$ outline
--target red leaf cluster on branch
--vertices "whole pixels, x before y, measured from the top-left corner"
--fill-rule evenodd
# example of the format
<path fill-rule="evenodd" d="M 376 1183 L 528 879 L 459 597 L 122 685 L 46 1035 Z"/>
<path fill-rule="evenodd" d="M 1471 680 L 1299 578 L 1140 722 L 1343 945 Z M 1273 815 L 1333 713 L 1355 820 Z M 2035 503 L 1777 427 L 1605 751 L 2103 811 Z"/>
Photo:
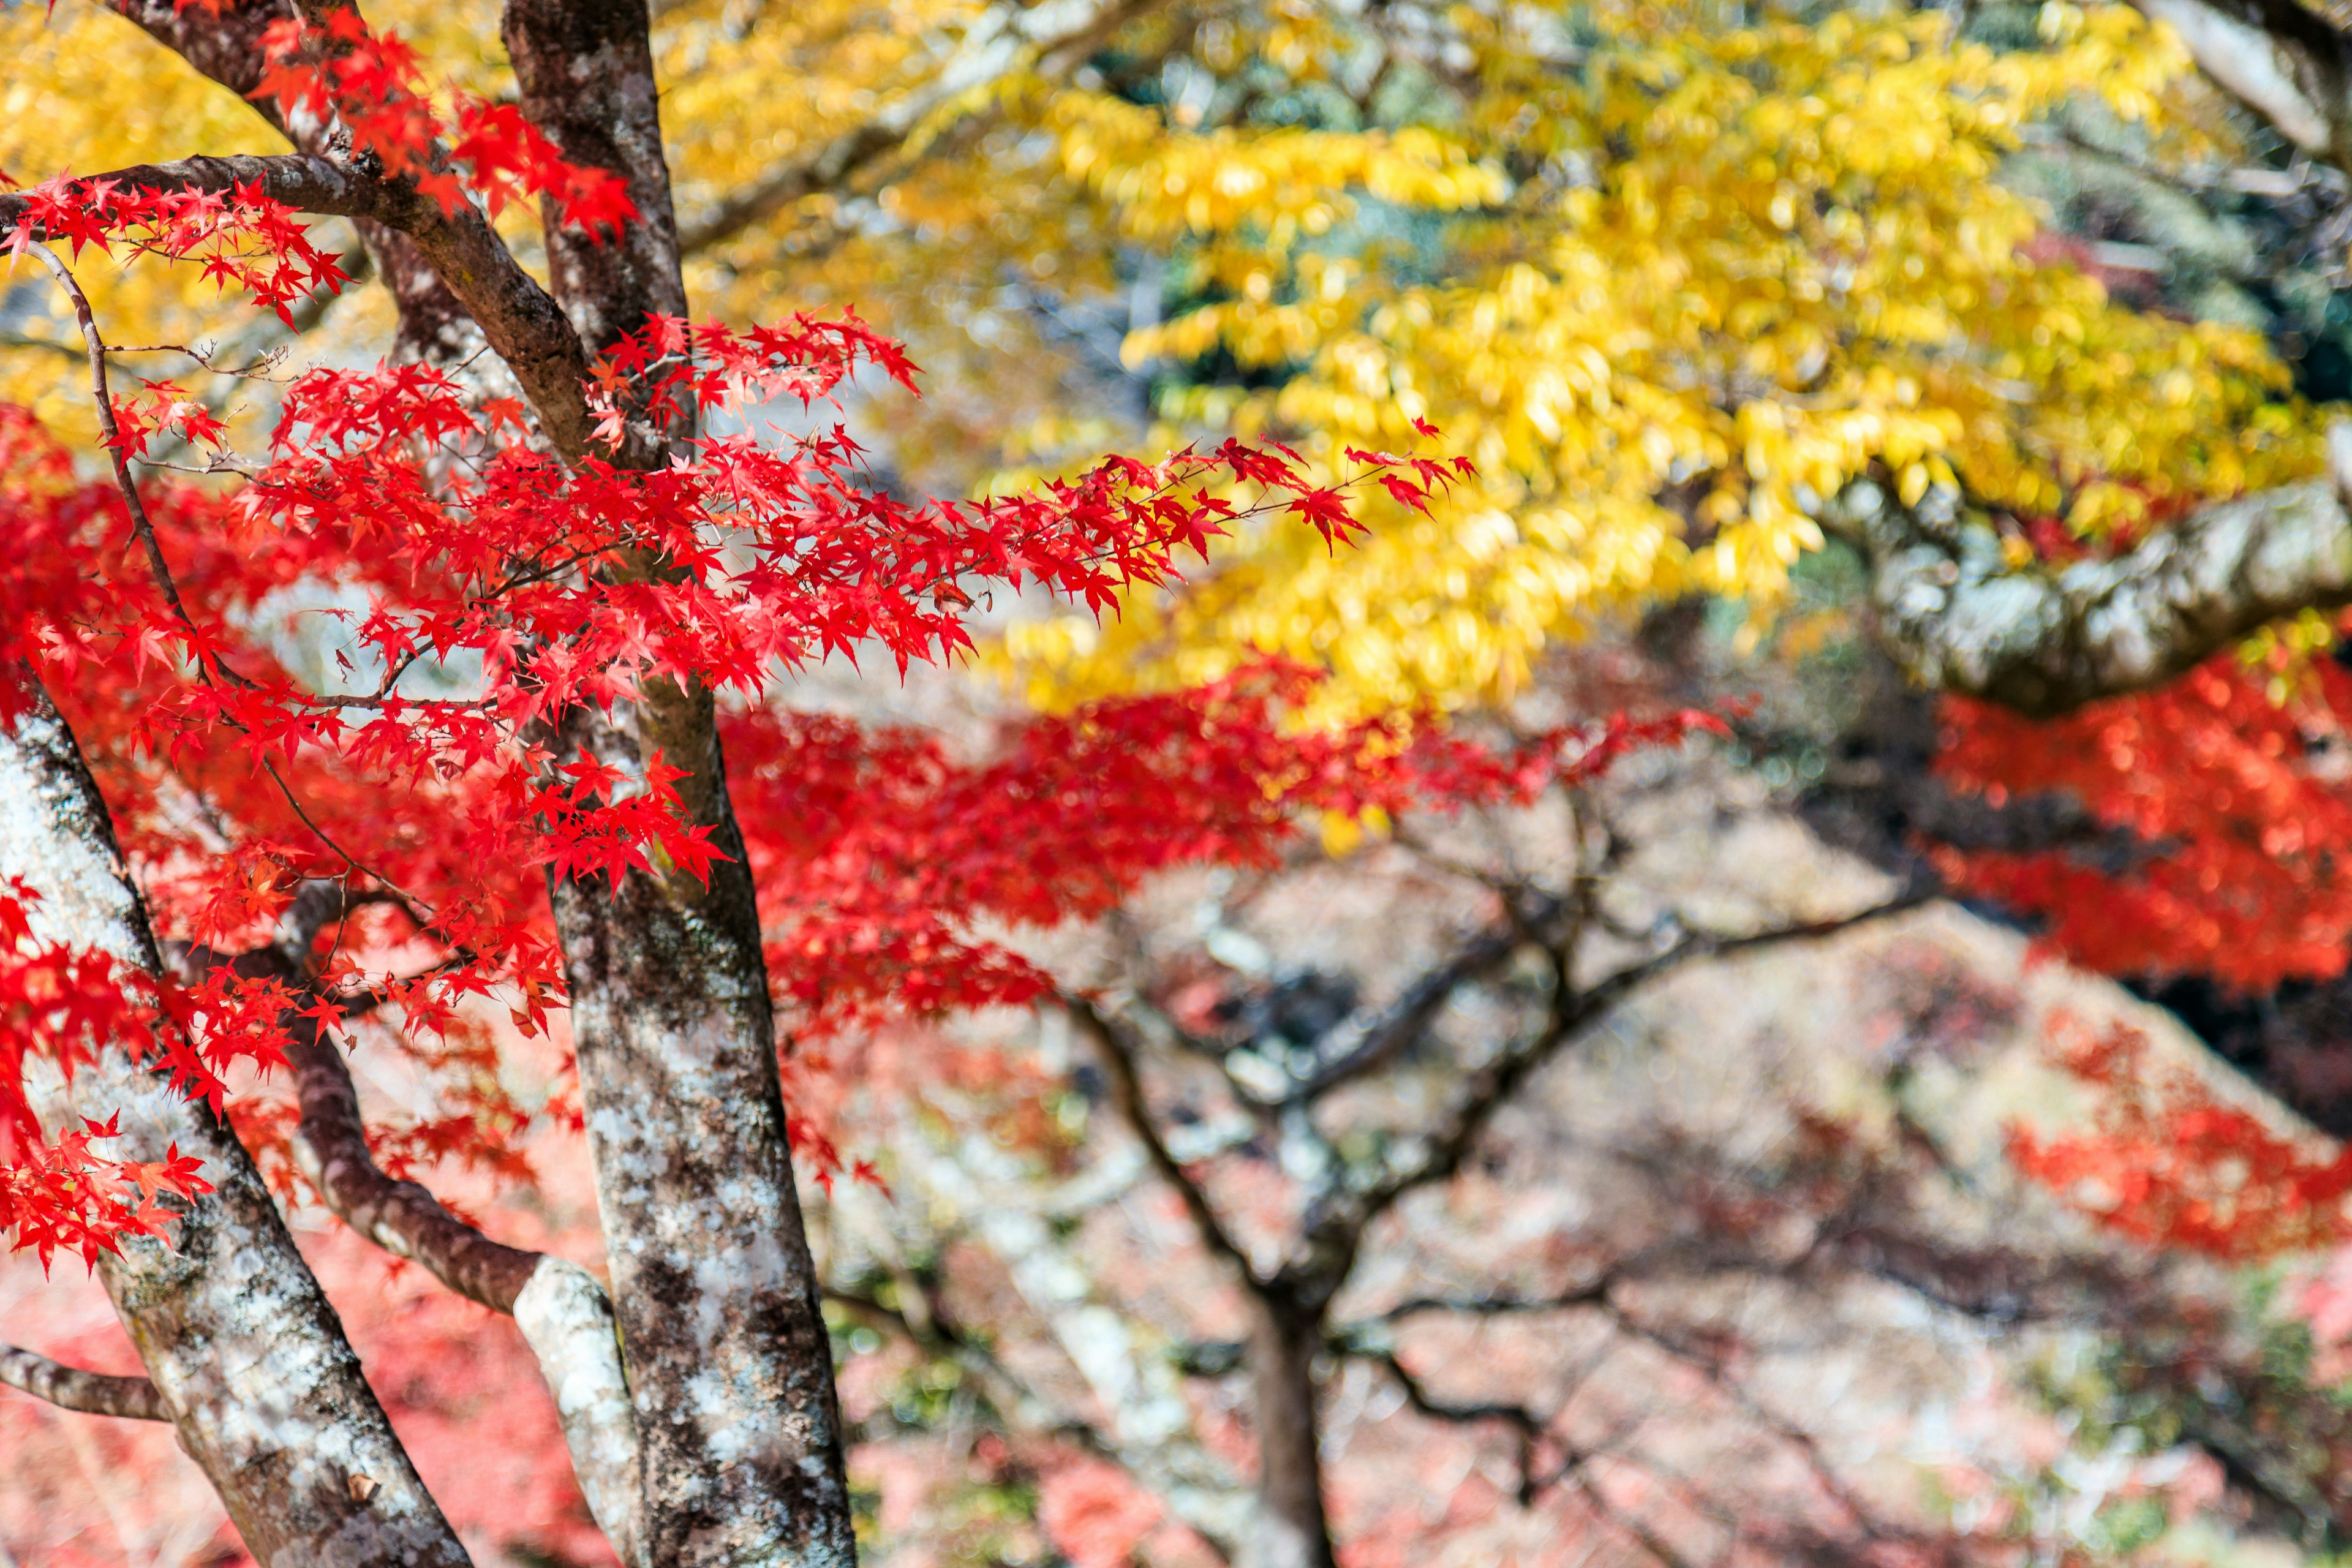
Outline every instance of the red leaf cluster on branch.
<path fill-rule="evenodd" d="M 338 122 L 350 132 L 354 152 L 373 156 L 387 177 L 410 181 L 452 213 L 472 195 L 479 196 L 494 217 L 510 199 L 535 198 L 551 203 L 562 225 L 614 232 L 638 215 L 622 180 L 604 170 L 571 163 L 516 107 L 460 94 L 446 122 L 436 110 L 424 86 L 418 53 L 395 35 L 373 33 L 355 8 L 332 9 L 320 19 L 289 18 L 271 25 L 263 38 L 269 67 L 252 97 L 269 100 L 287 121 Z"/>
<path fill-rule="evenodd" d="M 53 1141 L 45 1138 L 27 1101 L 24 1078 L 27 1058 L 37 1053 L 68 1079 L 110 1044 L 170 1071 L 174 1085 L 201 1091 L 218 1081 L 182 1031 L 163 1026 L 152 989 L 102 952 L 75 950 L 37 938 L 26 910 L 37 896 L 16 881 L 0 889 L 0 1229 L 13 1233 L 16 1247 L 35 1251 L 46 1268 L 58 1250 L 77 1251 L 89 1263 L 124 1235 L 166 1236 L 174 1216 L 157 1201 L 165 1192 L 187 1198 L 210 1188 L 196 1173 L 198 1163 L 172 1149 L 163 1163 L 123 1162 L 107 1159 L 91 1147 L 117 1135 L 114 1119 L 65 1130 Z"/>
<path fill-rule="evenodd" d="M 2285 668 L 2249 666 L 2234 653 L 2221 656 L 2159 690 L 2099 702 L 2067 719 L 2037 723 L 1984 703 L 1947 700 L 1942 773 L 1999 802 L 2039 792 L 2064 792 L 2082 803 L 2095 820 L 2137 840 L 2131 851 L 1940 852 L 1941 868 L 1956 885 L 2044 920 L 2044 940 L 2072 960 L 2114 974 L 2166 976 L 2205 973 L 2246 992 L 2266 992 L 2286 979 L 2330 977 L 2344 969 L 2352 938 L 2352 671 L 2325 658 Z"/>
<path fill-rule="evenodd" d="M 67 246 L 77 258 L 87 248 L 196 265 L 207 279 L 225 289 L 233 284 L 291 325 L 290 305 L 313 293 L 337 291 L 348 279 L 337 256 L 319 249 L 291 210 L 251 186 L 239 185 L 227 194 L 195 190 L 125 189 L 113 181 L 59 175 L 23 194 L 25 207 L 9 238 L 12 256 L 20 257 L 37 235 Z"/>

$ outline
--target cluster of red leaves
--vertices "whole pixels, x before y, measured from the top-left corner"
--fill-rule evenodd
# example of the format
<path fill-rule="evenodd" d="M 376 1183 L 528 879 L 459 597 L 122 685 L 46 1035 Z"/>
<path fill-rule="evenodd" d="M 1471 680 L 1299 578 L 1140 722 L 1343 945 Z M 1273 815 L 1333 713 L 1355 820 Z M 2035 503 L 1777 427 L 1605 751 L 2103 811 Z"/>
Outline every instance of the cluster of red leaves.
<path fill-rule="evenodd" d="M 446 123 L 425 90 L 417 51 L 395 35 L 373 33 L 354 7 L 331 10 L 320 19 L 290 18 L 273 24 L 263 37 L 269 66 L 252 97 L 269 100 L 287 121 L 339 121 L 350 133 L 354 152 L 373 155 L 388 178 L 406 178 L 450 212 L 476 195 L 495 216 L 510 199 L 533 198 L 550 205 L 562 226 L 615 230 L 637 215 L 624 182 L 605 170 L 573 164 L 513 106 L 460 94 Z"/>
<path fill-rule="evenodd" d="M 971 934 L 974 922 L 1037 930 L 1106 914 L 1153 875 L 1188 863 L 1269 868 L 1320 813 L 1347 816 L 1522 804 L 1549 785 L 1591 781 L 1633 744 L 1670 744 L 1719 721 L 1697 712 L 1549 733 L 1500 751 L 1398 717 L 1304 731 L 1290 721 L 1318 678 L 1299 667 L 1267 662 L 1202 688 L 1096 702 L 1068 716 L 1032 719 L 1009 731 L 993 758 L 960 763 L 932 737 L 907 731 L 871 732 L 835 716 L 760 709 L 732 716 L 725 729 L 731 783 L 764 904 L 792 918 L 771 931 L 770 967 L 806 1039 L 867 1028 L 889 1018 L 1029 1002 L 1051 987 L 1051 978 L 1006 948 Z"/>
<path fill-rule="evenodd" d="M 114 181 L 59 175 L 23 194 L 24 209 L 11 235 L 11 254 L 20 257 L 36 234 L 68 246 L 77 257 L 88 247 L 113 256 L 118 250 L 196 265 L 206 279 L 225 289 L 233 283 L 291 324 L 291 304 L 314 292 L 334 292 L 348 279 L 338 257 L 317 248 L 292 211 L 253 188 L 239 186 L 230 194 L 124 188 Z"/>
<path fill-rule="evenodd" d="M 197 1174 L 199 1162 L 180 1155 L 174 1144 L 163 1162 L 123 1162 L 106 1158 L 92 1147 L 117 1136 L 118 1121 L 88 1121 L 47 1139 L 26 1100 L 24 1073 L 27 1058 L 37 1051 L 68 1079 L 110 1043 L 171 1070 L 176 1082 L 202 1078 L 205 1068 L 188 1053 L 184 1035 L 162 1024 L 151 988 L 104 953 L 37 939 L 28 910 L 37 897 L 19 883 L 0 889 L 0 1229 L 13 1232 L 16 1247 L 35 1251 L 46 1268 L 58 1250 L 76 1252 L 90 1262 L 124 1235 L 166 1236 L 175 1215 L 159 1201 L 167 1193 L 185 1199 L 210 1188 Z"/>
<path fill-rule="evenodd" d="M 2322 1147 L 2311 1137 L 2291 1137 L 2243 1107 L 2225 1102 L 2187 1063 L 2158 1063 L 2144 1033 L 2118 1022 L 2095 1033 L 2068 1018 L 2053 1024 L 2053 1055 L 2095 1098 L 2092 1130 L 2043 1140 L 2023 1127 L 2010 1130 L 2009 1155 L 2019 1170 L 2112 1229 L 2152 1246 L 2190 1249 L 2233 1263 L 2352 1240 L 2344 1198 L 2352 1189 L 2352 1149 Z"/>
<path fill-rule="evenodd" d="M 838 716 L 757 709 L 730 716 L 724 733 L 731 782 L 767 920 L 767 962 L 779 1003 L 798 1036 L 794 1072 L 820 1076 L 833 1067 L 828 1042 L 904 1020 L 1032 1002 L 1054 990 L 1054 977 L 983 931 L 1044 930 L 1106 914 L 1154 875 L 1186 864 L 1270 868 L 1317 817 L 1525 804 L 1547 787 L 1591 783 L 1629 751 L 1722 731 L 1719 720 L 1695 710 L 1552 731 L 1498 751 L 1399 716 L 1328 730 L 1298 728 L 1293 719 L 1319 677 L 1294 666 L 1266 662 L 1202 688 L 1098 701 L 1066 717 L 1034 718 L 1007 730 L 991 758 L 960 763 L 934 737 L 906 731 L 868 731 Z M 821 1124 L 803 1117 L 794 1135 L 823 1175 L 840 1164 Z"/>
<path fill-rule="evenodd" d="M 2110 973 L 2164 976 L 2204 973 L 2248 992 L 2264 992 L 2291 978 L 2329 977 L 2344 968 L 2352 925 L 2352 671 L 2326 659 L 2291 669 L 2285 701 L 2271 689 L 2280 673 L 2225 654 L 2157 691 L 2103 701 L 2054 722 L 2032 722 L 1987 704 L 1948 700 L 1941 772 L 1996 802 L 2039 792 L 2065 791 L 2105 827 L 2126 830 L 2137 847 L 2119 864 L 2116 845 L 2099 855 L 2058 848 L 2028 853 L 1942 851 L 1940 868 L 1955 885 L 2043 920 L 2045 941 L 2070 959 Z"/>

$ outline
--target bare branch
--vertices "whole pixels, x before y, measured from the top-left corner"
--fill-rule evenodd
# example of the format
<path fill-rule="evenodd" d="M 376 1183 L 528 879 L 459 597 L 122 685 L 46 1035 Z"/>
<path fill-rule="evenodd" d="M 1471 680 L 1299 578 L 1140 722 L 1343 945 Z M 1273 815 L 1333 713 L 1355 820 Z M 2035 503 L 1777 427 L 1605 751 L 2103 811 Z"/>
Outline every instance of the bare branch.
<path fill-rule="evenodd" d="M 1360 1194 L 1337 1198 L 1310 1228 L 1331 1231 L 1326 1243 L 1349 1257 L 1365 1226 L 1413 1189 L 1450 1179 L 1459 1169 L 1492 1120 L 1534 1072 L 1643 984 L 1693 962 L 1766 947 L 1827 938 L 1926 903 L 1925 894 L 1910 893 L 1847 915 L 1735 936 L 1700 933 L 1688 936 L 1658 955 L 1625 967 L 1581 992 L 1559 988 L 1546 1026 L 1467 1076 L 1465 1089 L 1430 1142 L 1432 1149 L 1423 1161 Z"/>
<path fill-rule="evenodd" d="M 29 247 L 38 256 L 69 300 L 84 342 L 95 411 L 119 489 L 124 499 L 132 527 L 143 549 L 154 584 L 182 627 L 190 635 L 192 646 L 199 646 L 194 624 L 183 603 L 129 466 L 129 455 L 113 412 L 106 363 L 107 349 L 88 298 L 67 266 L 46 243 L 33 243 Z"/>
<path fill-rule="evenodd" d="M 550 444 L 569 461 L 585 455 L 595 423 L 585 398 L 588 357 L 576 332 L 552 297 L 521 268 L 483 214 L 467 205 L 450 214 L 408 184 L 372 178 L 327 157 L 299 153 L 275 155 L 205 156 L 125 168 L 76 181 L 75 190 L 103 181 L 142 190 L 227 194 L 238 186 L 257 186 L 263 195 L 298 211 L 339 216 L 372 222 L 407 236 L 475 321 L 530 400 Z M 26 216 L 27 197 L 0 195 L 0 230 L 11 229 Z"/>
<path fill-rule="evenodd" d="M 11 1346 L 0 1345 L 0 1383 L 55 1405 L 76 1412 L 142 1420 L 169 1421 L 173 1417 L 152 1381 L 144 1376 L 121 1376 L 93 1373 L 63 1365 L 37 1353 Z"/>
<path fill-rule="evenodd" d="M 1055 77 L 1076 67 L 1109 33 L 1165 0 L 1064 0 L 1029 6 L 1003 3 L 991 6 L 973 22 L 959 48 L 929 81 L 893 102 L 866 123 L 835 138 L 810 157 L 778 164 L 683 228 L 679 247 L 688 255 L 715 246 L 819 193 L 839 189 L 861 171 L 900 149 L 934 117 L 963 98 L 978 98 L 995 85 L 1027 68 Z"/>
<path fill-rule="evenodd" d="M 1564 910 L 1566 901 L 1552 898 L 1522 920 L 1502 921 L 1463 944 L 1453 955 L 1412 982 L 1388 1009 L 1349 1019 L 1317 1046 L 1317 1065 L 1288 1098 L 1312 1100 L 1387 1062 L 1419 1038 L 1433 1019 L 1464 986 L 1496 972 L 1529 942 L 1528 928 L 1546 925 Z"/>
<path fill-rule="evenodd" d="M 1121 1115 L 1141 1142 L 1154 1169 L 1176 1189 L 1204 1246 L 1236 1270 L 1244 1283 L 1255 1289 L 1261 1282 L 1247 1257 L 1231 1237 L 1202 1189 L 1171 1152 L 1150 1115 L 1140 1081 L 1138 1047 L 1122 1024 L 1108 1016 L 1088 998 L 1065 994 L 1058 999 L 1066 1011 L 1097 1044 L 1110 1079 L 1113 1099 Z"/>

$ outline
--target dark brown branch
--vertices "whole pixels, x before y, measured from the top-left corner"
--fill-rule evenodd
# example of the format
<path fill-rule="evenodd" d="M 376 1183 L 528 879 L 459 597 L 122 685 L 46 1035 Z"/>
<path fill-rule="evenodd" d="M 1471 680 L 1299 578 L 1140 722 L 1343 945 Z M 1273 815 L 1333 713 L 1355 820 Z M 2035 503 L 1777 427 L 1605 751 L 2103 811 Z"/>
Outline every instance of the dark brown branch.
<path fill-rule="evenodd" d="M 1248 1258 L 1228 1233 L 1203 1190 L 1168 1147 L 1150 1112 L 1139 1074 L 1138 1045 L 1122 1026 L 1086 997 L 1066 994 L 1059 998 L 1063 1008 L 1097 1044 L 1110 1083 L 1112 1098 L 1121 1116 L 1143 1145 L 1153 1168 L 1176 1189 L 1204 1246 L 1236 1270 L 1245 1284 L 1255 1287 L 1261 1282 Z"/>
<path fill-rule="evenodd" d="M 1622 1278 L 1623 1270 L 1612 1269 L 1587 1286 L 1555 1296 L 1541 1298 L 1497 1297 L 1416 1297 L 1402 1301 L 1377 1315 L 1370 1323 L 1391 1324 L 1412 1316 L 1433 1313 L 1450 1313 L 1475 1316 L 1496 1316 L 1547 1313 L 1604 1304 Z M 1368 1325 L 1346 1325 L 1333 1331 L 1336 1337 L 1345 1339 Z"/>
<path fill-rule="evenodd" d="M 1688 936 L 1662 953 L 1620 970 L 1583 991 L 1558 987 L 1547 1023 L 1528 1040 L 1467 1076 L 1467 1088 L 1432 1140 L 1432 1152 L 1422 1163 L 1382 1182 L 1360 1197 L 1351 1194 L 1328 1206 L 1311 1228 L 1332 1232 L 1320 1245 L 1349 1258 L 1365 1227 L 1412 1190 L 1452 1179 L 1497 1112 L 1540 1068 L 1643 985 L 1691 962 L 1798 942 L 1821 940 L 1922 905 L 1927 895 L 1908 894 L 1848 915 L 1734 937 L 1701 933 Z"/>
<path fill-rule="evenodd" d="M 1417 1039 L 1432 1020 L 1463 987 L 1498 970 L 1527 944 L 1528 926 L 1546 924 L 1559 913 L 1564 901 L 1553 899 L 1527 919 L 1504 921 L 1469 941 L 1450 958 L 1413 981 L 1390 1007 L 1372 1016 L 1348 1021 L 1331 1040 L 1318 1043 L 1318 1065 L 1288 1098 L 1297 1100 L 1312 1100 L 1386 1063 Z"/>
<path fill-rule="evenodd" d="M 76 1412 L 140 1420 L 169 1421 L 173 1418 L 155 1386 L 147 1377 L 103 1374 L 68 1367 L 31 1352 L 0 1344 L 0 1383 L 55 1405 Z"/>
<path fill-rule="evenodd" d="M 1381 1367 L 1397 1382 L 1413 1410 L 1426 1417 L 1453 1424 L 1499 1423 L 1511 1428 L 1530 1443 L 1549 1434 L 1548 1423 L 1525 1405 L 1497 1402 L 1449 1403 L 1435 1397 L 1404 1364 L 1394 1350 L 1351 1347 L 1347 1353 Z"/>
<path fill-rule="evenodd" d="M 36 243 L 31 246 L 69 300 L 84 342 L 94 408 L 119 489 L 124 500 L 134 533 L 142 544 L 154 584 L 184 630 L 189 634 L 192 647 L 200 646 L 192 619 L 185 608 L 129 466 L 129 455 L 112 408 L 107 365 L 107 350 L 89 300 L 69 269 L 46 243 Z"/>
<path fill-rule="evenodd" d="M 452 1290 L 508 1315 L 543 1256 L 499 1244 L 453 1215 L 419 1183 L 385 1176 L 368 1150 L 355 1089 L 338 1047 L 308 1015 L 289 1015 L 287 1058 L 295 1074 L 301 1119 L 295 1147 L 298 1162 L 332 1211 L 362 1235 L 395 1255 L 418 1261 Z"/>
<path fill-rule="evenodd" d="M 298 211 L 362 219 L 406 235 L 477 322 L 494 351 L 508 363 L 539 416 L 542 431 L 560 456 L 575 460 L 586 453 L 595 423 L 584 393 L 589 357 L 557 301 L 521 268 L 484 216 L 468 205 L 452 215 L 408 184 L 373 178 L 330 158 L 297 152 L 275 155 L 205 156 L 125 168 L 76 181 L 76 189 L 101 180 L 137 189 L 226 194 L 240 185 L 257 186 L 263 195 Z M 0 195 L 0 231 L 12 229 L 26 215 L 26 197 Z"/>
<path fill-rule="evenodd" d="M 417 1261 L 451 1289 L 500 1313 L 513 1315 L 517 1299 L 545 1255 L 499 1245 L 448 1212 L 420 1183 L 387 1177 L 373 1158 L 354 1085 L 338 1047 L 310 1014 L 297 1007 L 283 1014 L 287 1060 L 293 1072 L 300 1118 L 294 1146 L 296 1162 L 331 1211 L 373 1242 L 397 1256 Z M 340 883 L 323 879 L 306 881 L 281 917 L 273 944 L 227 960 L 201 947 L 191 951 L 183 962 L 195 973 L 223 963 L 243 976 L 279 980 L 299 997 L 311 996 L 310 954 L 320 931 L 347 914 L 351 903 Z"/>

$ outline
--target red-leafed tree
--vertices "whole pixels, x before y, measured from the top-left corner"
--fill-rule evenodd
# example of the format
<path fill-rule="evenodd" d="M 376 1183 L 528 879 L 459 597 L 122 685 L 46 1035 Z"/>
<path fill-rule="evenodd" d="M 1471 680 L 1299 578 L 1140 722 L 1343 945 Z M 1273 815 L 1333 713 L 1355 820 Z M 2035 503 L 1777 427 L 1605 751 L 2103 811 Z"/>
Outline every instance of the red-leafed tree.
<path fill-rule="evenodd" d="M 898 501 L 868 478 L 846 430 L 769 428 L 762 409 L 824 406 L 861 366 L 905 383 L 912 367 L 853 318 L 736 329 L 687 322 L 642 5 L 508 7 L 520 102 L 436 111 L 407 51 L 334 6 L 269 25 L 194 5 L 141 14 L 194 65 L 253 100 L 299 150 L 58 178 L 0 202 L 0 228 L 76 309 L 104 447 L 92 470 L 21 412 L 0 412 L 0 491 L 14 544 L 0 573 L 0 1219 L 16 1245 L 95 1263 L 146 1365 L 145 1377 L 102 1377 L 8 1352 L 6 1380 L 71 1408 L 171 1421 L 260 1561 L 450 1563 L 465 1553 L 383 1415 L 268 1190 L 307 1194 L 465 1297 L 515 1318 L 553 1390 L 586 1504 L 625 1563 L 845 1564 L 855 1554 L 829 1352 L 793 1179 L 796 1144 L 827 1179 L 839 1163 L 822 1126 L 786 1119 L 777 1018 L 813 1045 L 877 1019 L 1034 998 L 1046 977 L 975 926 L 1100 914 L 1152 872 L 1191 861 L 1261 862 L 1310 815 L 1510 801 L 1600 765 L 1646 731 L 1562 729 L 1493 752 L 1402 721 L 1297 731 L 1306 674 L 1268 665 L 1202 690 L 1114 702 L 1020 729 L 985 766 L 780 705 L 791 671 L 834 653 L 937 660 L 966 646 L 966 612 L 988 590 L 1055 594 L 1102 613 L 1120 590 L 1167 581 L 1240 517 L 1269 510 L 1342 542 L 1345 501 L 1279 447 L 1105 462 L 1073 481 L 979 503 Z M 373 369 L 311 369 L 275 387 L 275 426 L 256 452 L 173 384 L 127 380 L 75 273 L 91 254 L 202 273 L 278 315 L 345 278 L 301 213 L 351 217 L 402 310 L 395 353 Z M 572 1121 L 592 1149 L 610 1289 L 564 1259 L 494 1242 L 405 1176 L 452 1154 L 518 1175 L 517 1139 L 536 1118 Z M 342 1054 L 362 1034 L 409 1054 L 441 1089 L 432 1114 L 404 1127 L 366 1126 Z M 527 1107 L 500 1084 L 493 1026 L 541 1035 L 568 1007 L 574 1087 Z M 519 197 L 539 204 L 550 284 L 523 269 L 488 217 Z M 1455 471 L 1434 460 L 1359 453 L 1362 472 L 1410 502 Z M 289 634 L 287 605 L 330 600 Z"/>

